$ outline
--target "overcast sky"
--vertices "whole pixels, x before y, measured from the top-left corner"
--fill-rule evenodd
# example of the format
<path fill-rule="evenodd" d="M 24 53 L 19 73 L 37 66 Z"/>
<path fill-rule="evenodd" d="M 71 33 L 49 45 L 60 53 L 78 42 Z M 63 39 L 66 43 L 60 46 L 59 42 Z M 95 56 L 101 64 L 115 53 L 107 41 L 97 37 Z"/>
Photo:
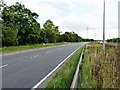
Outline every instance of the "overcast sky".
<path fill-rule="evenodd" d="M 66 31 L 73 31 L 77 33 L 80 36 L 84 38 L 85 38 L 102 39 L 102 35 L 103 17 L 103 0 L 4 0 L 4 1 L 8 6 L 14 4 L 16 3 L 14 2 L 20 2 L 20 3 L 25 5 L 25 7 L 29 9 L 33 12 L 35 12 L 40 15 L 38 21 L 40 24 L 42 28 L 44 22 L 48 19 L 51 19 L 55 25 L 58 25 L 60 29 L 63 33 Z M 119 37 L 118 36 L 118 3 L 120 0 L 106 0 L 106 39 Z M 87 32 L 87 26 L 88 28 L 88 35 Z"/>

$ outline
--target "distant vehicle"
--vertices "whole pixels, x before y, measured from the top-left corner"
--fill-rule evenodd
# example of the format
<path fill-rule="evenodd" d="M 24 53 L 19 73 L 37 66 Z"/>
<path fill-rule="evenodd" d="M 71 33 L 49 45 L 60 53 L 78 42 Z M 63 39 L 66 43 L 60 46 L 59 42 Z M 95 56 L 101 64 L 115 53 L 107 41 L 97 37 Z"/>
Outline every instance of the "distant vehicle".
<path fill-rule="evenodd" d="M 103 44 L 103 41 L 99 41 L 99 43 Z M 106 44 L 106 41 L 105 42 Z"/>
<path fill-rule="evenodd" d="M 103 42 L 102 41 L 98 42 L 102 44 Z"/>

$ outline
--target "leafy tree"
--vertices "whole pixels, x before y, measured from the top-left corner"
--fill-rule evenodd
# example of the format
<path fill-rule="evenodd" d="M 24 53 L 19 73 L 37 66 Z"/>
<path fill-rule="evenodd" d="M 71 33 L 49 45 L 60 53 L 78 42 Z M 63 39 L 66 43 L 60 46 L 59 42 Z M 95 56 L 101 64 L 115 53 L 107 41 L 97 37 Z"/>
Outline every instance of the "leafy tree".
<path fill-rule="evenodd" d="M 65 33 L 61 35 L 61 39 L 63 39 L 60 41 L 73 42 L 78 42 L 82 41 L 82 38 L 79 36 L 74 32 L 65 32 Z"/>
<path fill-rule="evenodd" d="M 44 28 L 43 27 L 40 31 L 39 43 L 40 42 L 44 42 L 44 40 L 46 37 L 46 33 Z"/>
<path fill-rule="evenodd" d="M 4 24 L 4 26 L 2 28 L 2 35 L 3 33 L 2 42 L 4 47 L 4 45 L 8 46 L 13 45 L 17 45 L 18 43 L 17 35 L 18 31 L 18 29 L 14 26 L 12 24 L 10 25 L 9 26 Z"/>
<path fill-rule="evenodd" d="M 114 38 L 112 39 L 107 39 L 107 42 L 120 42 L 120 38 Z"/>
<path fill-rule="evenodd" d="M 47 20 L 44 24 L 43 26 L 45 30 L 46 34 L 46 38 L 48 38 L 50 43 L 58 42 L 56 41 L 58 40 L 56 40 L 58 35 L 60 35 L 60 33 L 58 29 L 59 29 L 59 27 L 54 25 L 52 21 L 51 20 Z"/>
<path fill-rule="evenodd" d="M 65 32 L 63 35 L 63 37 L 64 41 L 69 42 L 70 41 L 70 37 L 69 32 Z"/>
<path fill-rule="evenodd" d="M 29 9 L 25 8 L 25 6 L 20 4 L 20 3 L 17 2 L 15 5 L 7 6 L 3 9 L 2 16 L 4 29 L 3 27 L 3 43 L 5 46 L 7 42 L 11 42 L 7 40 L 10 40 L 6 38 L 11 38 L 11 40 L 12 38 L 11 43 L 8 44 L 12 45 L 16 45 L 17 43 L 20 44 L 25 44 L 38 43 L 38 41 L 40 33 L 40 24 L 35 20 L 38 18 L 38 14 L 34 13 L 32 13 Z M 9 32 L 10 35 L 7 35 L 8 33 Z M 12 39 L 13 38 L 15 39 Z"/>
<path fill-rule="evenodd" d="M 9 13 L 12 11 L 9 11 L 9 7 L 6 6 L 2 12 L 2 18 L 3 22 L 2 29 L 2 41 L 3 45 L 9 46 L 10 45 L 17 45 L 18 43 L 17 35 L 18 33 L 18 26 L 11 22 L 14 22 L 13 17 L 13 13 Z"/>
<path fill-rule="evenodd" d="M 0 34 L 0 39 L 2 35 L 2 37 L 3 42 L 2 42 L 4 46 L 17 45 L 33 44 L 38 43 L 44 42 L 44 39 L 47 37 L 50 43 L 61 42 L 65 42 L 63 41 L 70 42 L 78 42 L 84 40 L 74 32 L 65 32 L 64 34 L 60 35 L 59 26 L 54 25 L 54 24 L 51 20 L 47 20 L 44 24 L 42 29 L 40 29 L 40 25 L 37 21 L 37 19 L 39 15 L 37 13 L 33 12 L 32 12 L 23 5 L 17 2 L 15 5 L 11 5 L 11 6 L 4 5 L 4 8 L 2 12 L 2 19 L 0 19 L 0 25 L 2 28 L 2 34 L 1 36 Z M 1 11 L 1 7 L 0 9 Z M 1 24 L 2 23 L 4 24 Z"/>

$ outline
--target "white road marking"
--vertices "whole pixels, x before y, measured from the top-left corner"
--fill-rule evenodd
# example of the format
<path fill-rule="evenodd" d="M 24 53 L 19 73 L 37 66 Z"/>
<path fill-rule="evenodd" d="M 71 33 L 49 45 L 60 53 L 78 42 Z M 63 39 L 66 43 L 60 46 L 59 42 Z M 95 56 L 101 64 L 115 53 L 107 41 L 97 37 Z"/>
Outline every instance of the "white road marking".
<path fill-rule="evenodd" d="M 29 58 L 32 58 L 30 59 L 37 57 L 41 55 L 36 55 Z"/>
<path fill-rule="evenodd" d="M 35 55 L 34 57 L 33 55 L 33 58 L 36 57 L 40 56 L 39 55 Z"/>
<path fill-rule="evenodd" d="M 4 64 L 6 65 L 0 66 L 0 68 L 2 68 L 8 66 L 8 64 Z"/>
<path fill-rule="evenodd" d="M 29 57 L 32 59 L 34 57 Z"/>
<path fill-rule="evenodd" d="M 59 64 L 58 65 L 57 67 L 56 67 L 48 74 L 41 80 L 30 90 L 34 90 L 40 86 L 45 80 L 57 70 L 62 64 L 74 54 L 80 47 L 78 48 L 73 52 L 66 58 Z"/>
<path fill-rule="evenodd" d="M 51 53 L 53 52 L 51 51 L 47 51 L 46 54 Z"/>
<path fill-rule="evenodd" d="M 48 52 L 50 51 L 46 52 L 46 54 L 50 53 Z"/>
<path fill-rule="evenodd" d="M 40 52 L 39 54 L 34 56 L 30 57 L 31 59 L 42 55 L 41 54 Z M 53 51 L 47 51 L 45 54 L 51 53 Z"/>

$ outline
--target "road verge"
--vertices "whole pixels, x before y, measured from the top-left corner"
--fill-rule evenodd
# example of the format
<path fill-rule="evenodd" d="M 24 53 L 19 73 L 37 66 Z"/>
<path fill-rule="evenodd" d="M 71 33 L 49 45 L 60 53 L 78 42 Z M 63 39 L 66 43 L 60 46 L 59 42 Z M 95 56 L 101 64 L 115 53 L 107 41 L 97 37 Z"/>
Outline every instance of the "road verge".
<path fill-rule="evenodd" d="M 51 43 L 43 44 L 45 43 L 38 44 L 28 45 L 14 46 L 4 47 L 0 48 L 0 51 L 2 51 L 2 54 L 9 54 L 14 53 L 23 52 L 29 50 L 27 51 L 31 50 L 35 50 L 41 48 L 49 47 L 54 46 L 63 45 L 68 44 L 72 44 L 68 42 L 62 42 L 60 43 Z"/>
<path fill-rule="evenodd" d="M 78 62 L 72 60 L 70 60 L 68 59 L 73 58 L 73 55 L 75 53 L 77 53 L 77 55 L 75 55 L 74 58 L 77 56 L 78 60 L 77 61 L 79 60 L 79 54 L 81 53 L 82 49 L 83 48 L 78 48 L 73 52 L 66 58 L 55 68 L 41 80 L 31 89 L 34 90 L 37 88 L 51 88 L 51 85 L 53 89 L 54 85 L 54 80 L 59 79 L 59 75 L 61 79 L 62 76 L 64 79 L 64 74 L 63 73 L 67 74 L 65 73 L 67 73 L 66 70 L 71 69 L 67 67 L 72 67 L 72 68 L 77 66 L 77 64 Z M 70 81 L 67 82 L 73 81 L 72 80 L 73 77 L 71 77 L 71 74 L 69 74 L 71 79 Z M 71 73 L 75 74 L 73 72 L 75 71 L 75 67 L 72 71 L 74 71 Z M 70 85 L 72 83 L 69 83 L 69 87 Z M 74 62 L 74 66 L 72 65 Z M 69 62 L 73 61 L 72 62 L 72 63 Z M 67 80 L 69 78 L 68 76 Z M 61 88 L 63 87 L 62 85 Z M 66 81 L 65 79 L 64 81 Z M 59 84 L 58 86 L 60 86 Z M 59 80 L 58 81 L 59 83 Z"/>
<path fill-rule="evenodd" d="M 84 53 L 84 48 L 83 48 L 79 61 L 77 66 L 76 71 L 74 75 L 74 77 L 71 85 L 71 89 L 77 88 L 78 80 L 79 73 L 82 60 Z"/>
<path fill-rule="evenodd" d="M 119 51 L 119 46 L 118 46 L 111 44 L 106 44 L 106 47 L 105 52 L 103 49 L 101 44 L 100 44 L 90 43 L 92 44 L 87 44 L 85 48 L 84 57 L 82 63 L 82 65 L 81 70 L 79 74 L 78 87 L 79 89 L 86 88 L 86 89 L 90 88 L 109 89 L 113 89 L 118 90 L 118 89 L 120 85 L 119 80 L 120 80 L 119 77 L 120 76 L 119 69 L 120 71 L 119 65 L 120 67 L 119 58 L 120 58 Z"/>

